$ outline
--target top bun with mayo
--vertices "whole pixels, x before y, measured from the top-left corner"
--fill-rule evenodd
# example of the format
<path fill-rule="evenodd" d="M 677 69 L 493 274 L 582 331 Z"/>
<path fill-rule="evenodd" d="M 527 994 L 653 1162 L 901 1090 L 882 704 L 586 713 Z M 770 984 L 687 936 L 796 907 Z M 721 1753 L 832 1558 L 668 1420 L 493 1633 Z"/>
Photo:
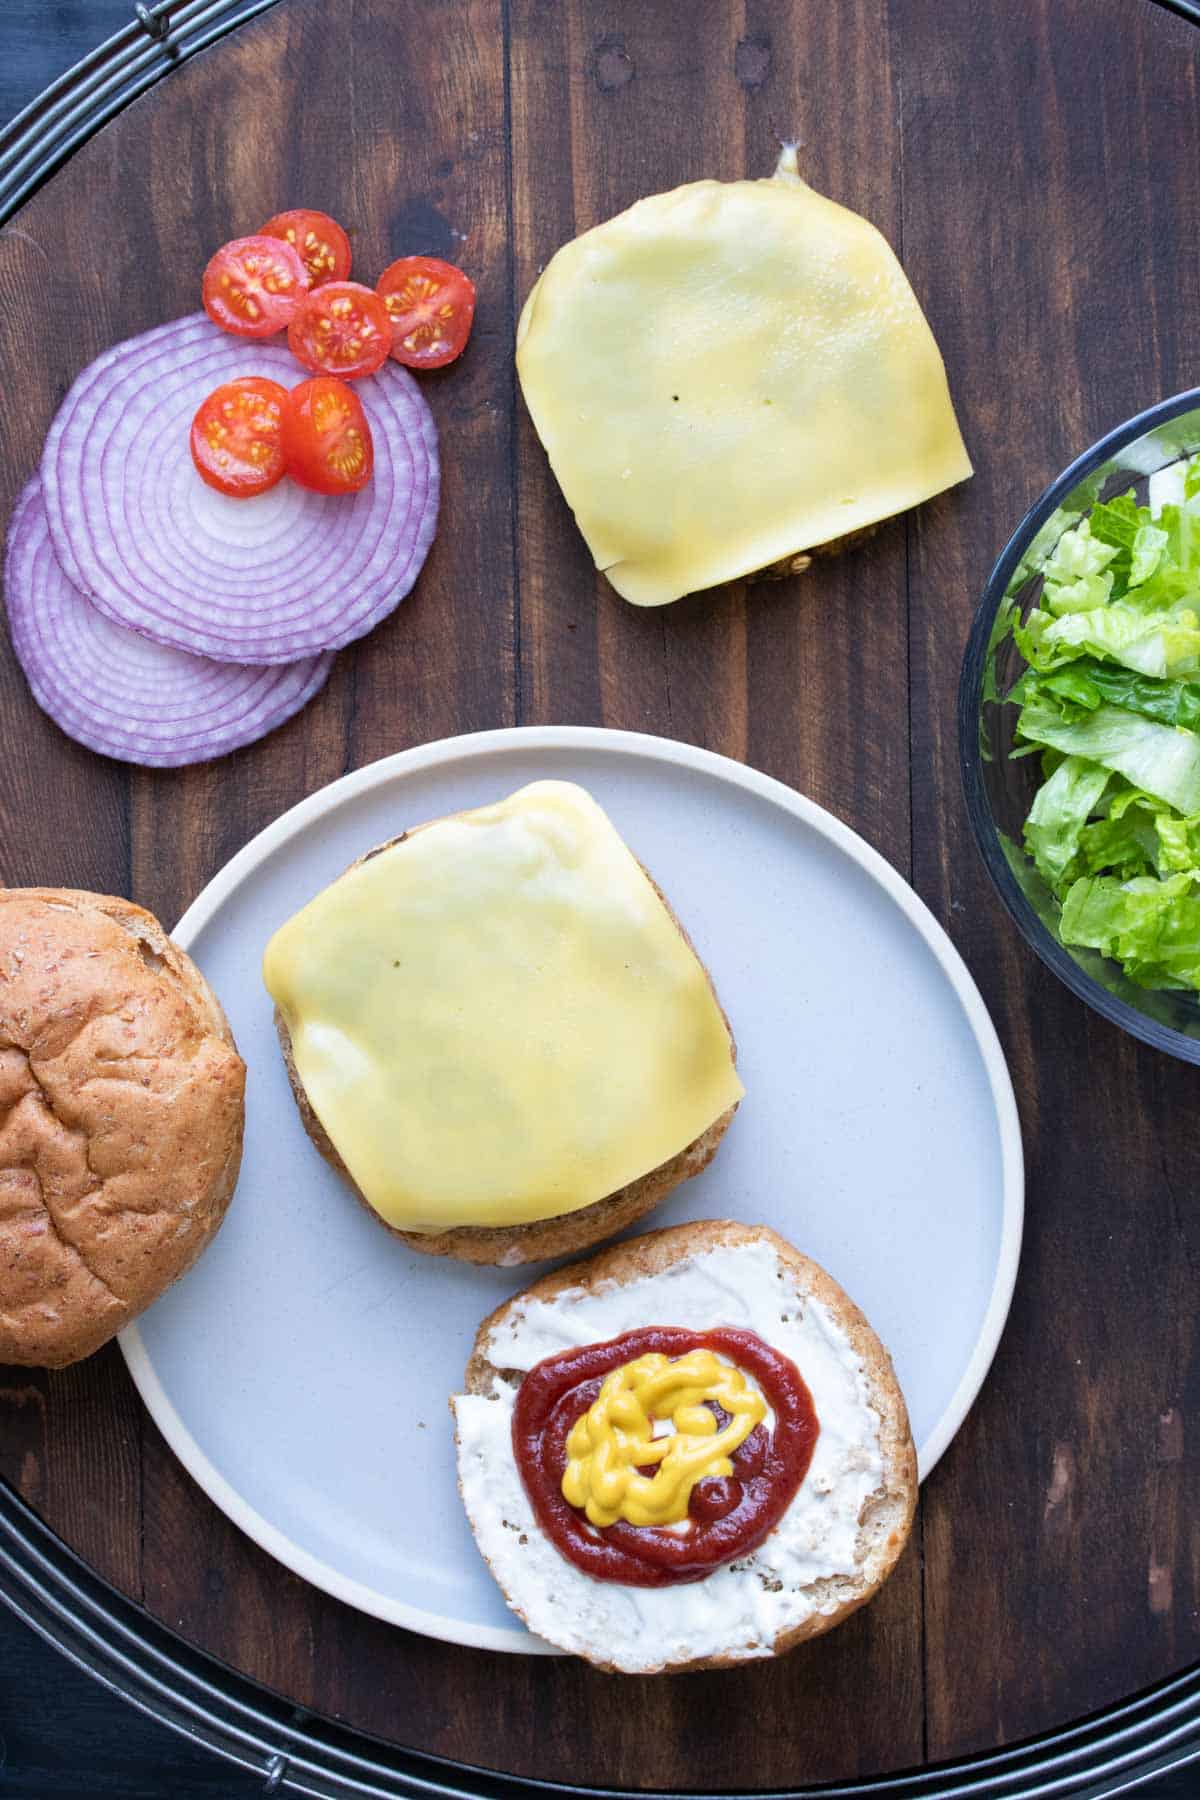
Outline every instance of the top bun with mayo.
<path fill-rule="evenodd" d="M 98 1350 L 186 1271 L 220 1226 L 236 1184 L 242 1151 L 244 1070 L 222 1010 L 200 973 L 149 912 L 123 899 L 70 889 L 0 889 L 0 1363 L 63 1367 Z"/>
<path fill-rule="evenodd" d="M 525 400 L 556 477 L 597 565 L 620 595 L 638 605 L 655 606 L 736 578 L 804 567 L 808 550 L 828 549 L 971 475 L 937 344 L 899 261 L 882 235 L 866 220 L 809 188 L 798 175 L 795 147 L 786 147 L 770 180 L 701 181 L 648 198 L 558 249 L 528 296 L 517 330 L 517 366 Z"/>
<path fill-rule="evenodd" d="M 486 1264 L 517 1264 L 583 1249 L 624 1228 L 709 1163 L 742 1096 L 732 1036 L 706 970 L 664 898 L 590 794 L 570 782 L 538 781 L 496 803 L 424 824 L 367 854 L 275 932 L 264 954 L 264 973 L 295 1098 L 311 1139 L 379 1219 L 415 1250 Z"/>

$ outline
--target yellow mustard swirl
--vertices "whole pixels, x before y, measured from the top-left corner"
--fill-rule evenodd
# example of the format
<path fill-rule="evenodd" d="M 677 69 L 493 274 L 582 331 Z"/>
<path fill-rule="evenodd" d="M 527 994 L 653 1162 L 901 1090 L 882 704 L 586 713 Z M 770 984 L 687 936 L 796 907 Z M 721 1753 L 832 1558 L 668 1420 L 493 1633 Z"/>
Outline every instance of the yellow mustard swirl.
<path fill-rule="evenodd" d="M 577 1420 L 567 1438 L 567 1461 L 561 1491 L 570 1505 L 583 1509 L 592 1525 L 605 1527 L 620 1519 L 636 1526 L 662 1526 L 686 1520 L 692 1488 L 701 1480 L 733 1474 L 731 1457 L 766 1415 L 766 1402 L 739 1370 L 704 1348 L 672 1360 L 655 1352 L 639 1357 L 609 1373 L 590 1409 Z M 705 1402 L 714 1401 L 732 1417 L 723 1429 Z M 669 1421 L 674 1433 L 654 1436 L 655 1421 Z M 656 1465 L 650 1477 L 637 1472 L 647 1465 Z"/>

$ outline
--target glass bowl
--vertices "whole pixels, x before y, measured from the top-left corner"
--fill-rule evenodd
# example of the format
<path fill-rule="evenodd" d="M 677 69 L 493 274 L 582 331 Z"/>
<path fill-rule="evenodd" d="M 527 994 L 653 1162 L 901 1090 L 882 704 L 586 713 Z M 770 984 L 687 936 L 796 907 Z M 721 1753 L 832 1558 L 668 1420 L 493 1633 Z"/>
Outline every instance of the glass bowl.
<path fill-rule="evenodd" d="M 1120 965 L 1089 949 L 1063 946 L 1058 933 L 1059 905 L 1022 847 L 1022 827 L 1041 779 L 1038 757 L 1011 758 L 1017 707 L 1002 702 L 1026 665 L 1010 635 L 1013 613 L 1027 614 L 1042 586 L 1037 570 L 1055 543 L 1093 504 L 1135 487 L 1141 498 L 1151 473 L 1200 449 L 1200 388 L 1167 399 L 1112 431 L 1068 467 L 1026 514 L 996 563 L 975 616 L 964 657 L 958 703 L 960 763 L 967 808 L 974 834 L 991 878 L 1026 942 L 1071 990 L 1103 1016 L 1145 1042 L 1189 1062 L 1200 1063 L 1200 995 L 1185 991 L 1140 989 L 1126 977 Z"/>

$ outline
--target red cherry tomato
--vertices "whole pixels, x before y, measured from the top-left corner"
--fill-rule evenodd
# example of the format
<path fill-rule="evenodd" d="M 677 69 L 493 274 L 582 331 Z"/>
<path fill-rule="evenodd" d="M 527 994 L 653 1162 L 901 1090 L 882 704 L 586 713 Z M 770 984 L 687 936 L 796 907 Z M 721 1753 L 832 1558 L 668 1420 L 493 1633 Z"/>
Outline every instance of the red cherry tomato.
<path fill-rule="evenodd" d="M 267 491 L 284 475 L 283 418 L 289 392 L 280 384 L 262 377 L 243 377 L 218 387 L 200 404 L 191 427 L 190 444 L 193 461 L 203 480 L 217 491 L 235 497 L 247 497 Z"/>
<path fill-rule="evenodd" d="M 347 234 L 329 214 L 309 209 L 291 209 L 273 216 L 261 229 L 261 234 L 285 240 L 298 252 L 306 268 L 311 289 L 332 281 L 343 281 L 348 277 L 351 266 L 351 249 Z"/>
<path fill-rule="evenodd" d="M 203 275 L 202 294 L 204 308 L 215 324 L 232 333 L 255 338 L 273 335 L 286 328 L 308 286 L 308 276 L 297 250 L 279 238 L 259 235 L 231 241 L 220 248 L 210 260 Z"/>
<path fill-rule="evenodd" d="M 288 346 L 303 365 L 313 371 L 351 379 L 374 373 L 385 361 L 391 345 L 391 330 L 385 304 L 373 290 L 354 281 L 330 282 L 304 297 L 288 328 Z"/>
<path fill-rule="evenodd" d="M 288 393 L 283 416 L 283 450 L 288 474 L 302 486 L 324 494 L 356 493 L 371 477 L 373 470 L 373 440 L 362 405 L 351 386 L 338 378 L 322 375 L 303 382 Z"/>
<path fill-rule="evenodd" d="M 450 363 L 462 352 L 470 333 L 475 309 L 475 288 L 469 277 L 455 266 L 431 257 L 415 256 L 395 260 L 384 272 L 375 286 L 387 308 L 392 328 L 392 357 L 411 368 L 436 368 Z"/>

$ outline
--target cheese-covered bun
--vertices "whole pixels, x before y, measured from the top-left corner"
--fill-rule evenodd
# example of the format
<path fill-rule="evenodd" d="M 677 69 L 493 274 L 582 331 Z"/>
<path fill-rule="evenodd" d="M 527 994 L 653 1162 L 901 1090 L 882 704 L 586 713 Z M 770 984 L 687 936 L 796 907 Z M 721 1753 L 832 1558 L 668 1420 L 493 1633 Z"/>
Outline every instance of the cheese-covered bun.
<path fill-rule="evenodd" d="M 518 329 L 517 367 L 525 399 L 556 476 L 597 565 L 622 597 L 652 606 L 771 567 L 808 549 L 841 540 L 970 476 L 937 345 L 895 253 L 873 225 L 806 186 L 789 147 L 769 181 L 702 181 L 648 198 L 558 250 L 527 298 Z"/>
<path fill-rule="evenodd" d="M 632 1221 L 709 1161 L 742 1094 L 730 1031 L 704 967 L 659 891 L 591 796 L 572 783 L 541 780 L 496 803 L 426 824 L 363 858 L 274 933 L 263 962 L 293 1088 L 309 1134 L 383 1223 L 418 1249 L 484 1263 L 519 1263 L 587 1247 Z"/>
<path fill-rule="evenodd" d="M 66 889 L 0 889 L 0 1363 L 63 1367 L 97 1350 L 189 1267 L 219 1227 L 236 1184 L 242 1150 L 244 1071 L 221 1007 L 190 959 L 170 941 L 153 915 L 123 899 Z"/>
<path fill-rule="evenodd" d="M 905 1406 L 886 1352 L 860 1312 L 828 1274 L 768 1229 L 710 1221 L 649 1233 L 545 1278 L 500 1308 L 480 1327 L 463 1394 L 453 1397 L 460 1490 L 477 1543 L 512 1609 L 541 1637 L 606 1669 L 643 1674 L 736 1664 L 777 1655 L 833 1627 L 873 1596 L 895 1566 L 910 1531 L 917 1493 L 916 1461 Z M 528 1372 L 588 1345 L 612 1356 L 611 1341 L 648 1327 L 751 1333 L 787 1360 L 807 1390 L 817 1429 L 810 1462 L 777 1524 L 757 1547 L 696 1577 L 659 1587 L 598 1578 L 567 1558 L 544 1529 L 514 1449 L 514 1413 Z M 602 1389 L 584 1427 L 577 1423 L 566 1440 L 566 1455 L 578 1455 L 601 1436 L 590 1421 L 605 1404 L 625 1432 L 633 1430 L 629 1396 L 607 1401 Z M 618 1490 L 619 1445 L 609 1449 L 594 1488 L 609 1500 Z M 725 1367 L 725 1407 L 747 1407 L 743 1383 Z M 697 1389 L 682 1395 L 691 1408 L 674 1414 L 677 1429 L 695 1429 Z M 593 1537 L 604 1541 L 610 1514 L 588 1510 Z M 659 1394 L 669 1377 L 650 1360 L 650 1380 Z M 762 1417 L 763 1398 L 750 1394 L 756 1405 L 746 1424 Z M 773 1442 L 781 1419 L 767 1415 Z M 714 1473 L 739 1473 L 736 1459 Z M 695 1524 L 673 1525 L 687 1539 Z M 647 1451 L 633 1449 L 630 1460 L 640 1464 Z M 674 1427 L 655 1423 L 655 1439 Z M 634 1481 L 644 1499 L 650 1484 Z"/>

